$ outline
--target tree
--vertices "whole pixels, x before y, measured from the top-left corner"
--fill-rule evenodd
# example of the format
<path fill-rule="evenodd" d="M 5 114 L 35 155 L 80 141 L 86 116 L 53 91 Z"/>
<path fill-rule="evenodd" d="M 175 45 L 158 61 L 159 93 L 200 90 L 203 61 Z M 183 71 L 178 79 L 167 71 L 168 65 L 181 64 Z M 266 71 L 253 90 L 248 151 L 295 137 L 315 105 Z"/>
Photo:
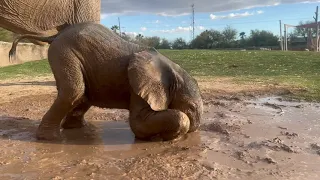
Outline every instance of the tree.
<path fill-rule="evenodd" d="M 248 44 L 252 46 L 258 46 L 256 47 L 267 46 L 279 46 L 278 37 L 273 34 L 272 32 L 264 30 L 251 30 L 250 37 L 248 39 Z"/>
<path fill-rule="evenodd" d="M 14 37 L 14 33 L 12 33 L 12 32 L 2 28 L 0 28 L 0 41 L 8 42 L 12 42 L 12 41 Z"/>
<path fill-rule="evenodd" d="M 212 41 L 211 42 L 211 48 L 216 47 L 218 47 L 223 41 L 223 35 L 220 31 L 216 30 L 210 30 L 209 33 Z"/>
<path fill-rule="evenodd" d="M 3 28 L 0 28 L 0 41 L 9 42 L 11 42 L 19 35 Z M 26 42 L 30 43 L 31 42 L 27 39 L 23 39 L 19 42 Z"/>
<path fill-rule="evenodd" d="M 141 43 L 144 37 L 142 34 L 138 34 L 135 38 L 139 43 Z"/>
<path fill-rule="evenodd" d="M 151 36 L 153 37 L 147 37 L 143 39 L 143 44 L 144 44 L 151 47 L 158 48 L 160 44 L 160 37 L 156 36 Z"/>
<path fill-rule="evenodd" d="M 114 25 L 111 27 L 111 31 L 112 29 L 115 33 L 119 33 L 117 31 L 121 30 L 120 29 L 118 25 Z"/>
<path fill-rule="evenodd" d="M 170 43 L 167 39 L 163 38 L 163 40 L 162 38 L 160 44 L 158 48 L 161 49 L 170 49 L 171 48 L 171 44 Z"/>
<path fill-rule="evenodd" d="M 236 46 L 234 45 L 236 44 L 235 41 L 236 38 L 238 33 L 236 29 L 232 28 L 231 26 L 227 26 L 227 28 L 226 26 L 222 32 L 223 37 L 223 41 L 220 45 L 220 46 L 225 48 L 230 47 Z"/>
<path fill-rule="evenodd" d="M 209 46 L 209 44 L 212 44 L 212 40 L 211 38 L 208 30 L 206 30 L 204 31 L 197 36 L 191 43 L 192 48 L 203 49 L 211 48 Z"/>
<path fill-rule="evenodd" d="M 222 34 L 219 31 L 215 30 L 205 30 L 196 37 L 191 43 L 191 44 L 193 48 L 206 49 L 210 49 L 214 47 L 216 47 L 222 42 L 223 38 Z"/>
<path fill-rule="evenodd" d="M 121 38 L 127 41 L 132 41 L 132 38 L 129 36 L 131 35 L 129 35 L 124 32 L 121 33 Z"/>
<path fill-rule="evenodd" d="M 246 35 L 245 36 L 245 32 L 241 32 L 239 35 L 242 41 L 244 39 Z"/>
<path fill-rule="evenodd" d="M 247 44 L 247 41 L 245 32 L 241 32 L 239 35 L 240 37 L 240 41 L 238 42 L 239 46 L 240 47 L 244 48 Z"/>
<path fill-rule="evenodd" d="M 304 37 L 307 42 L 308 33 L 308 30 L 309 29 L 305 28 L 296 27 L 294 30 L 294 35 L 296 36 L 300 36 Z M 299 25 L 310 24 L 308 23 L 312 23 L 315 21 L 308 21 L 302 22 L 304 21 L 300 21 L 299 24 Z M 312 30 L 312 35 L 315 36 L 316 34 L 316 30 L 314 27 Z"/>
<path fill-rule="evenodd" d="M 226 42 L 229 43 L 235 40 L 237 36 L 237 30 L 231 27 L 232 26 L 227 26 L 222 32 L 223 37 Z"/>
<path fill-rule="evenodd" d="M 176 49 L 183 49 L 187 47 L 187 45 L 186 41 L 182 38 L 181 37 L 176 39 L 175 39 L 172 45 L 173 48 Z"/>

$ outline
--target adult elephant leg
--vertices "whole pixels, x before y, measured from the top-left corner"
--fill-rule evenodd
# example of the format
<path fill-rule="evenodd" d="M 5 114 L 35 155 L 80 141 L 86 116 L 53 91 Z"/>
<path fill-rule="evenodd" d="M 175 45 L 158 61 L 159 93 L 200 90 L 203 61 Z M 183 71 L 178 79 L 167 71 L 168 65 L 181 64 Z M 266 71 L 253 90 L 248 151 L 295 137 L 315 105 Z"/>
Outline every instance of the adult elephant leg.
<path fill-rule="evenodd" d="M 89 100 L 85 99 L 83 101 L 79 103 L 79 105 L 75 107 L 72 111 L 69 112 L 62 123 L 61 127 L 64 129 L 68 129 L 81 128 L 85 126 L 86 124 L 86 122 L 84 118 L 85 113 L 89 110 L 91 106 L 88 101 Z"/>
<path fill-rule="evenodd" d="M 187 133 L 189 129 L 190 123 L 188 116 L 182 112 L 177 110 L 169 109 L 162 111 L 153 111 L 149 105 L 139 96 L 133 93 L 131 96 L 130 109 L 130 115 L 129 120 L 130 126 L 137 139 L 142 139 L 147 140 L 159 134 L 163 140 L 172 140 Z"/>

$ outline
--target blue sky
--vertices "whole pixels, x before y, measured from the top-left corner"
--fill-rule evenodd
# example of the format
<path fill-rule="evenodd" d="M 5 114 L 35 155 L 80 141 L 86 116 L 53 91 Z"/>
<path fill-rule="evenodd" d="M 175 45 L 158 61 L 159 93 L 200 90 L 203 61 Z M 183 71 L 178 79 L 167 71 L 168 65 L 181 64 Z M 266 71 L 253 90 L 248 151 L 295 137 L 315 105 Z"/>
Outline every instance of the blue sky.
<path fill-rule="evenodd" d="M 134 3 L 128 0 L 120 0 L 119 2 L 130 4 L 120 6 L 116 3 L 111 4 L 106 0 L 102 0 L 102 10 L 101 23 L 109 28 L 113 25 L 118 24 L 118 17 L 120 18 L 122 31 L 131 34 L 136 34 L 140 33 L 146 36 L 154 36 L 154 35 L 172 40 L 178 37 L 182 37 L 188 41 L 191 37 L 190 27 L 191 21 L 191 4 L 195 3 L 195 19 L 196 35 L 207 29 L 212 29 L 221 30 L 228 25 L 236 29 L 240 32 L 244 31 L 248 36 L 251 29 L 269 30 L 279 36 L 279 20 L 281 19 L 283 23 L 295 25 L 300 21 L 313 20 L 314 13 L 317 5 L 319 5 L 320 1 L 312 1 L 286 0 L 282 1 L 278 0 L 255 0 L 239 1 L 225 0 L 224 1 L 212 0 L 210 4 L 207 0 L 190 1 L 186 0 L 179 4 L 178 0 L 174 2 L 163 0 L 162 1 L 156 0 L 152 1 L 142 0 L 138 0 Z M 217 7 L 215 1 L 220 3 Z M 289 32 L 294 30 L 290 28 Z"/>

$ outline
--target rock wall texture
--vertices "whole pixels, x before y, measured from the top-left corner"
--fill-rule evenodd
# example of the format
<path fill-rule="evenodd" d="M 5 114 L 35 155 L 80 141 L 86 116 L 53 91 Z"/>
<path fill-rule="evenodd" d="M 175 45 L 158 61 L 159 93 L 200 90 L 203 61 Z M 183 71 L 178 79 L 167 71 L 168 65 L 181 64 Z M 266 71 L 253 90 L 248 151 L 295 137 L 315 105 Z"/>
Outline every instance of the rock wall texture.
<path fill-rule="evenodd" d="M 45 59 L 47 58 L 48 45 L 42 46 L 35 45 L 31 43 L 19 43 L 17 47 L 16 58 L 11 64 L 9 61 L 9 52 L 11 48 L 12 44 L 13 43 L 4 42 L 0 41 L 0 67 L 8 66 L 11 65 L 16 64 L 20 64 L 26 62 Z"/>

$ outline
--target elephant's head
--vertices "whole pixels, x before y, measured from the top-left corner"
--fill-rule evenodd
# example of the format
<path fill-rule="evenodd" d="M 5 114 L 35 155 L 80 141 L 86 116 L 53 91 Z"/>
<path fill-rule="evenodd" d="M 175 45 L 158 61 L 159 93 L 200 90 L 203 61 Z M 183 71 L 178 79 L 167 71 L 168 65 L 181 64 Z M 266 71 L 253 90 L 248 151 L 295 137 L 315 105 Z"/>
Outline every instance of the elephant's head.
<path fill-rule="evenodd" d="M 132 59 L 129 65 L 129 70 L 128 72 L 130 84 L 134 92 L 144 99 L 154 111 L 160 111 L 168 109 L 173 109 L 178 110 L 187 115 L 190 121 L 190 125 L 189 132 L 192 132 L 198 129 L 203 111 L 203 104 L 199 87 L 197 81 L 192 77 L 182 68 L 178 65 L 156 51 L 145 51 L 140 53 L 135 54 L 136 57 Z"/>

